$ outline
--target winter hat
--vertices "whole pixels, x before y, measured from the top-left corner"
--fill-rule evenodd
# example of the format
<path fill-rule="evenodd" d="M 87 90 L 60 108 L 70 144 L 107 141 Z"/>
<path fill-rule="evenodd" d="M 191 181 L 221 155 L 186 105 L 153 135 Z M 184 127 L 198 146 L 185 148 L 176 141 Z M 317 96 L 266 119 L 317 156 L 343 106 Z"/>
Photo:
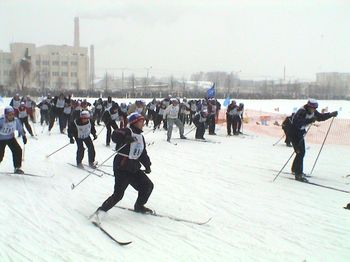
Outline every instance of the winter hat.
<path fill-rule="evenodd" d="M 6 115 L 10 113 L 15 111 L 14 110 L 13 107 L 9 106 L 7 106 L 6 108 L 5 106 L 4 113 Z"/>
<path fill-rule="evenodd" d="M 81 111 L 80 114 L 80 118 L 89 119 L 90 117 L 90 113 L 87 111 Z"/>
<path fill-rule="evenodd" d="M 135 112 L 131 114 L 127 117 L 128 119 L 128 123 L 131 125 L 139 121 L 140 120 L 144 120 L 144 118 L 140 113 L 136 112 Z"/>
<path fill-rule="evenodd" d="M 318 107 L 318 103 L 316 99 L 314 99 L 310 98 L 307 103 L 307 107 L 308 106 L 315 109 Z"/>

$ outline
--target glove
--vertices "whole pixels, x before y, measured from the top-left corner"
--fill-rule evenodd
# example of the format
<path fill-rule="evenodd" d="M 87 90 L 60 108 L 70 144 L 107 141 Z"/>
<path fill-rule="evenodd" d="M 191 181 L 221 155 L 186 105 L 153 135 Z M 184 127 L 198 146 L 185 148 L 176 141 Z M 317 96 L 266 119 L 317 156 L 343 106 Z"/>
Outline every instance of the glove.
<path fill-rule="evenodd" d="M 25 145 L 27 143 L 27 139 L 26 136 L 22 136 L 22 140 Z"/>
<path fill-rule="evenodd" d="M 151 173 L 151 170 L 149 166 L 148 168 L 146 168 L 144 172 L 147 174 Z"/>
<path fill-rule="evenodd" d="M 338 113 L 338 111 L 335 111 L 330 113 L 331 117 L 337 117 Z"/>
<path fill-rule="evenodd" d="M 135 142 L 135 138 L 131 136 L 126 136 L 124 140 L 125 144 L 132 144 L 130 143 Z"/>
<path fill-rule="evenodd" d="M 70 143 L 73 144 L 74 144 L 74 138 L 72 136 L 70 139 Z"/>
<path fill-rule="evenodd" d="M 93 140 L 96 140 L 97 139 L 97 135 L 95 134 L 93 134 Z"/>

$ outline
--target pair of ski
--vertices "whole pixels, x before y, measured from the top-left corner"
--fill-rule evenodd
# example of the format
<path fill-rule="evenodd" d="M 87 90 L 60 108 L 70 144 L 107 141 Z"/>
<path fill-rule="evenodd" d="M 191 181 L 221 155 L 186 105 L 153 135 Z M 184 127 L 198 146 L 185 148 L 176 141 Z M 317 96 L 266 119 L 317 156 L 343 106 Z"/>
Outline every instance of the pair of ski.
<path fill-rule="evenodd" d="M 222 142 L 218 141 L 209 140 L 197 139 L 190 139 L 188 138 L 185 140 L 198 142 L 211 143 L 218 144 Z"/>
<path fill-rule="evenodd" d="M 12 176 L 29 176 L 33 177 L 48 178 L 52 178 L 54 175 L 49 176 L 39 175 L 28 173 L 24 173 L 20 174 L 12 172 L 0 172 L 0 174 Z"/>
<path fill-rule="evenodd" d="M 350 193 L 350 191 L 345 190 L 337 188 L 330 186 L 325 185 L 309 181 L 298 181 L 300 182 L 316 186 L 329 189 L 336 191 L 347 193 Z M 283 171 L 280 173 L 285 174 L 291 175 L 295 176 L 291 173 L 286 171 Z M 289 177 L 283 177 L 285 178 L 293 180 L 295 180 L 295 178 Z M 305 176 L 308 178 L 309 178 L 313 176 L 307 175 Z M 279 172 L 278 171 L 278 170 L 270 169 L 273 171 Z"/>
<path fill-rule="evenodd" d="M 88 165 L 83 164 L 84 168 L 81 168 L 76 165 L 71 163 L 66 163 L 81 170 L 85 171 L 89 173 L 91 173 L 97 176 L 102 177 L 103 174 L 111 176 L 115 176 L 97 167 L 95 168 L 91 167 Z M 101 174 L 102 175 L 94 173 L 97 171 L 101 173 Z"/>
<path fill-rule="evenodd" d="M 185 219 L 169 215 L 159 214 L 154 211 L 151 213 L 140 213 L 131 208 L 120 206 L 114 206 L 121 209 L 126 210 L 144 215 L 150 215 L 159 217 L 164 218 L 168 218 L 175 221 L 182 222 L 190 223 L 198 225 L 204 225 L 208 223 L 211 219 L 212 218 L 210 218 L 205 221 L 197 221 Z M 118 240 L 111 235 L 107 230 L 102 227 L 102 225 L 94 221 L 91 222 L 91 223 L 98 228 L 108 237 L 116 243 L 122 246 L 132 243 L 132 241 L 123 242 Z M 93 214 L 89 217 L 91 217 L 95 214 Z"/>

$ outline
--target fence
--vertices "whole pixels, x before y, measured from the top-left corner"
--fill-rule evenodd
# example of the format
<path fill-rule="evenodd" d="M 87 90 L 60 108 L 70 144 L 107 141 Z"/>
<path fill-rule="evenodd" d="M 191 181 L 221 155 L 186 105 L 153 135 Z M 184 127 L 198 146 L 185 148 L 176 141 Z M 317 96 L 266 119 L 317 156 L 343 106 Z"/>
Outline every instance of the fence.
<path fill-rule="evenodd" d="M 269 113 L 258 111 L 251 110 L 247 109 L 244 114 L 244 119 L 243 123 L 244 127 L 244 132 L 252 132 L 257 134 L 276 137 L 280 137 L 283 135 L 283 131 L 281 125 L 284 120 L 286 115 L 275 113 Z M 350 146 L 350 119 L 343 119 L 335 118 L 327 139 L 327 144 L 333 144 Z M 329 120 L 321 122 L 315 122 L 313 126 L 310 129 L 307 136 L 307 142 L 310 143 L 321 144 L 325 136 L 330 123 Z M 226 110 L 220 110 L 219 115 L 217 123 L 219 124 L 226 125 Z"/>

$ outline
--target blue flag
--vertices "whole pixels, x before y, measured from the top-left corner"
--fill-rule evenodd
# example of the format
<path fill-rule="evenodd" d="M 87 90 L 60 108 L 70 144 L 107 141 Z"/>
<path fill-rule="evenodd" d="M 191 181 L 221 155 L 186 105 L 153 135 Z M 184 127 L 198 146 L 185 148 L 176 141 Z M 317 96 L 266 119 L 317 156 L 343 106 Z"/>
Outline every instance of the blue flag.
<path fill-rule="evenodd" d="M 230 103 L 230 97 L 229 96 L 224 100 L 223 104 L 226 108 Z"/>
<path fill-rule="evenodd" d="M 214 98 L 215 96 L 215 82 L 212 87 L 207 90 L 207 98 Z"/>

